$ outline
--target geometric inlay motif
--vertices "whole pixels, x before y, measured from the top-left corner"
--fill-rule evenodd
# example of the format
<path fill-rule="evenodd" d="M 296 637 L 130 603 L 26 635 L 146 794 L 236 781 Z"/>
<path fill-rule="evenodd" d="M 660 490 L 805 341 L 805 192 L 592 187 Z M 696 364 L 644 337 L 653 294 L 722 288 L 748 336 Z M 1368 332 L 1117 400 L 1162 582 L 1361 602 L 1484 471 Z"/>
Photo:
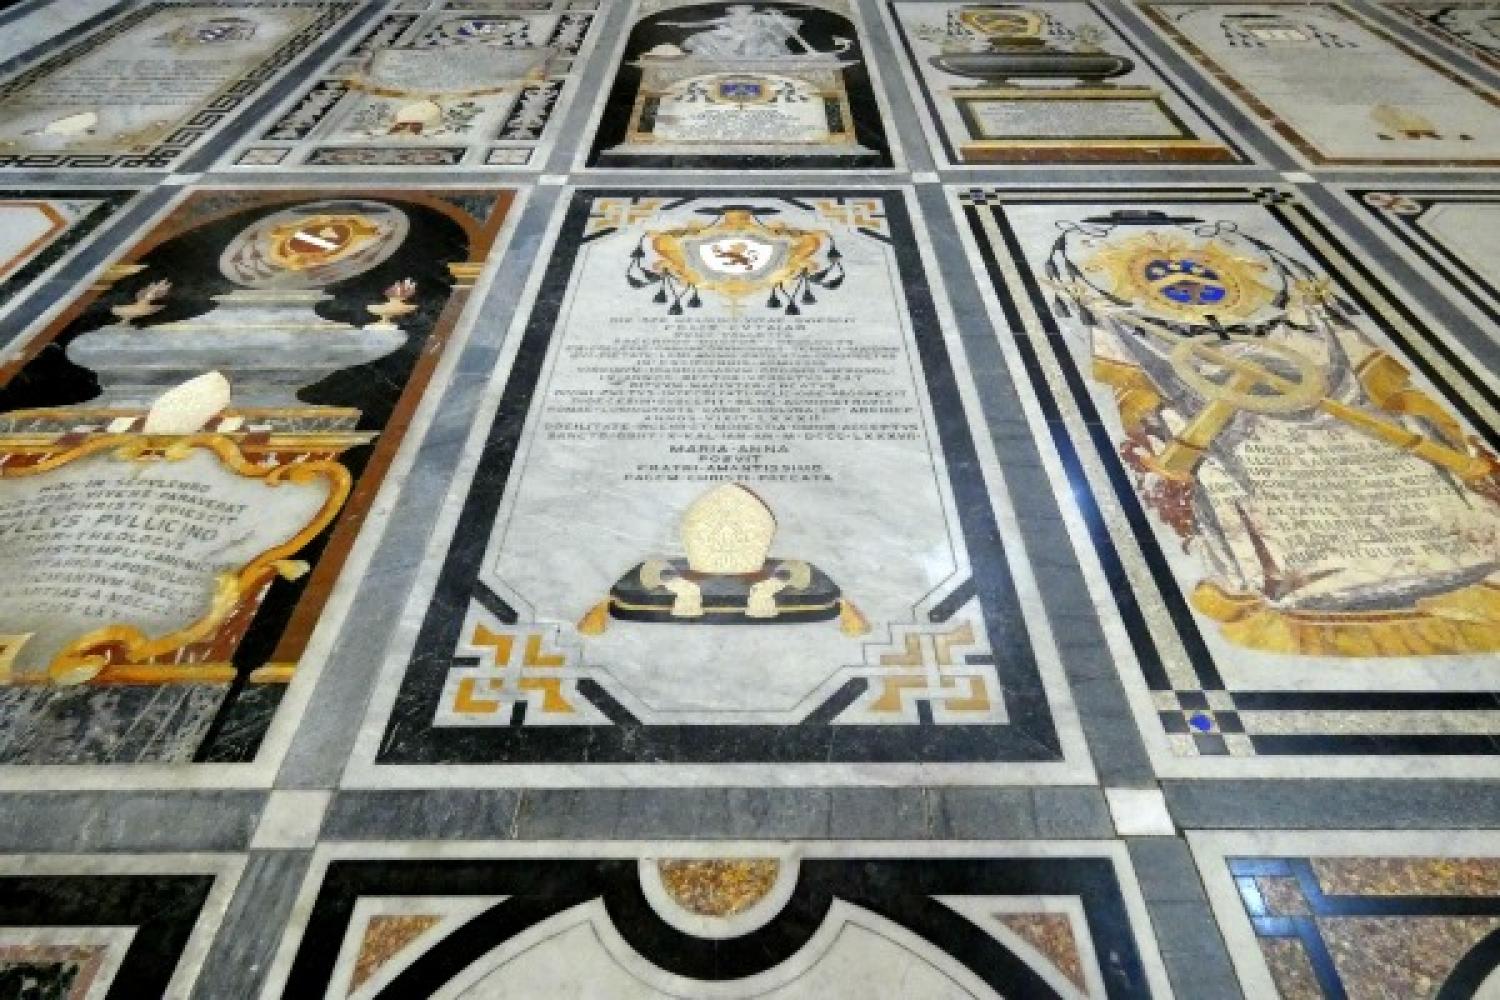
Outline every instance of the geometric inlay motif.
<path fill-rule="evenodd" d="M 1228 863 L 1272 979 L 1283 997 L 1428 997 L 1468 996 L 1496 970 L 1500 937 L 1500 864 L 1494 859 L 1389 858 L 1313 858 L 1229 858 Z"/>
<path fill-rule="evenodd" d="M 351 993 L 364 984 L 384 965 L 422 934 L 442 921 L 444 917 L 433 915 L 374 915 L 369 919 L 359 951 L 350 985 Z"/>
<path fill-rule="evenodd" d="M 996 919 L 1050 960 L 1069 981 L 1086 994 L 1088 988 L 1073 929 L 1073 923 L 1067 915 L 1055 913 L 1017 913 L 1013 914 L 996 914 Z"/>
<path fill-rule="evenodd" d="M 1041 844 L 1012 844 L 926 845 L 910 854 L 848 842 L 788 842 L 780 859 L 754 856 L 651 858 L 649 842 L 576 842 L 545 845 L 401 845 L 401 856 L 364 853 L 365 845 L 337 844 L 321 849 L 269 975 L 268 996 L 524 996 L 549 989 L 578 996 L 708 996 L 733 983 L 735 995 L 789 997 L 844 996 L 867 980 L 881 997 L 896 982 L 901 997 L 1006 996 L 1144 1000 L 1167 993 L 1138 892 L 1124 867 L 1129 858 L 1118 845 L 1089 849 Z"/>
<path fill-rule="evenodd" d="M 727 917 L 742 912 L 759 902 L 774 887 L 781 864 L 773 859 L 746 859 L 742 860 L 665 860 L 658 862 L 662 883 L 671 898 L 689 912 L 705 916 Z"/>

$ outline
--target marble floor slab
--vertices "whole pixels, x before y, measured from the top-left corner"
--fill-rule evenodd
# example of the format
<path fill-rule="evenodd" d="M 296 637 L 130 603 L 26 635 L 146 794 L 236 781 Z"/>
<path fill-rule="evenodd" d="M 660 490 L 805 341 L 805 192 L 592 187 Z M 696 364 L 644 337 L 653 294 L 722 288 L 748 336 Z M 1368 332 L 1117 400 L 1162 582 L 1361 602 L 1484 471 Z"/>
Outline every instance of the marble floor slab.
<path fill-rule="evenodd" d="M 54 274 L 69 257 L 137 195 L 137 191 L 88 189 L 78 190 L 49 188 L 36 190 L 7 190 L 0 194 L 0 275 L 0 311 L 6 310 L 29 286 Z"/>
<path fill-rule="evenodd" d="M 50 0 L 0 1 L 0 998 L 604 998 L 1411 1000 L 1500 998 L 1500 4 L 1492 0 Z"/>

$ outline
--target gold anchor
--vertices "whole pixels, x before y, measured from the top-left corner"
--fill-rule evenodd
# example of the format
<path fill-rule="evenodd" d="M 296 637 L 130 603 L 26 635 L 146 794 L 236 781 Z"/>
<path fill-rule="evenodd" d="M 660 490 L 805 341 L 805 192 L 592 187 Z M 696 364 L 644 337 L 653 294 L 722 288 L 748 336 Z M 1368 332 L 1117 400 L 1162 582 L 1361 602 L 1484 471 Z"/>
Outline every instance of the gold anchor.
<path fill-rule="evenodd" d="M 1222 343 L 1250 343 L 1259 351 L 1288 361 L 1298 377 L 1287 377 L 1270 370 L 1254 360 L 1226 351 L 1220 343 L 1197 339 L 1179 340 L 1169 354 L 1175 373 L 1209 402 L 1158 456 L 1148 459 L 1148 466 L 1166 478 L 1188 482 L 1212 442 L 1240 409 L 1262 414 L 1288 414 L 1313 407 L 1336 418 L 1364 434 L 1448 470 L 1467 482 L 1485 478 L 1493 471 L 1486 460 L 1446 446 L 1419 433 L 1327 397 L 1324 381 L 1315 361 L 1290 346 L 1241 335 L 1229 335 Z M 1227 372 L 1227 378 L 1219 382 L 1198 368 L 1202 362 Z"/>

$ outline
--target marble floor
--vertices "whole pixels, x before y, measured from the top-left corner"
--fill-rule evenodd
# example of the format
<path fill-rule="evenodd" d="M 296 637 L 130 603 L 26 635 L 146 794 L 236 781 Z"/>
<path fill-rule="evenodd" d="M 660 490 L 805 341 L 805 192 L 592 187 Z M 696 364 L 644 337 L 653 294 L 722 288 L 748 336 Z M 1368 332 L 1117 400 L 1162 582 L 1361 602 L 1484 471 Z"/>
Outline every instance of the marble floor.
<path fill-rule="evenodd" d="M 23 0 L 0 5 L 0 1000 L 54 998 L 1167 998 L 1500 999 L 1500 1 L 863 0 Z"/>

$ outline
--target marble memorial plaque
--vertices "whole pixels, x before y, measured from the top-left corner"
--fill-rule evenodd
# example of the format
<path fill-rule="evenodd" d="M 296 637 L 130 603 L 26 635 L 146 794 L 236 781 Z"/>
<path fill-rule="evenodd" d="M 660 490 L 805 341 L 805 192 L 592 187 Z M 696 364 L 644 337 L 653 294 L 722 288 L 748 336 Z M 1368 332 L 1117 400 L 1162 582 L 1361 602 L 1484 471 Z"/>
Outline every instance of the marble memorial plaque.
<path fill-rule="evenodd" d="M 491 998 L 539 995 L 610 998 L 871 996 L 923 1000 L 988 997 L 1147 998 L 1170 996 L 1124 845 L 1081 842 L 962 844 L 838 842 L 675 844 L 618 842 L 511 844 L 332 844 L 319 847 L 263 997 L 457 996 Z"/>
<path fill-rule="evenodd" d="M 847 0 L 739 4 L 693 0 L 637 0 L 632 28 L 622 50 L 615 80 L 602 107 L 602 115 L 587 164 L 598 167 L 716 169 L 863 169 L 893 165 L 871 67 L 866 59 L 857 15 Z"/>
<path fill-rule="evenodd" d="M 1342 4 L 1285 2 L 1247 4 L 1142 2 L 1142 9 L 1173 41 L 1312 166 L 1427 166 L 1500 164 L 1500 94 L 1431 59 Z"/>
<path fill-rule="evenodd" d="M 271 124 L 226 157 L 226 162 L 243 167 L 291 166 L 339 168 L 512 167 L 540 166 L 556 135 L 556 121 L 577 87 L 576 69 L 591 49 L 598 4 L 587 0 L 430 0 L 424 3 L 390 2 L 369 32 L 353 40 L 270 118 Z"/>
<path fill-rule="evenodd" d="M 1392 4 L 1390 8 L 1433 35 L 1473 56 L 1491 67 L 1500 68 L 1500 5 L 1491 0 L 1476 2 L 1463 2 L 1436 4 Z"/>
<path fill-rule="evenodd" d="M 1474 830 L 1410 831 L 1315 831 L 1192 833 L 1188 836 L 1246 997 L 1378 997 L 1487 998 L 1500 986 L 1500 863 L 1492 834 Z"/>
<path fill-rule="evenodd" d="M 1393 191 L 1358 189 L 1350 192 L 1370 218 L 1458 291 L 1484 319 L 1493 337 L 1500 328 L 1500 191 L 1489 189 L 1400 189 Z"/>
<path fill-rule="evenodd" d="M 835 781 L 919 763 L 925 780 L 978 780 L 991 763 L 1010 780 L 1083 768 L 1044 616 L 1020 613 L 1034 586 L 1018 544 L 995 534 L 1009 507 L 984 436 L 973 433 L 969 379 L 899 193 L 583 192 L 568 202 L 531 317 L 512 336 L 486 431 L 475 431 L 473 486 L 444 522 L 451 538 L 435 588 L 413 593 L 407 635 L 396 642 L 383 689 L 360 751 L 361 781 L 424 780 L 432 769 L 397 765 L 504 765 L 514 782 L 540 782 L 563 770 L 584 780 L 714 783 L 731 763 L 742 778 L 800 772 Z"/>
<path fill-rule="evenodd" d="M 1240 162 L 1245 157 L 1202 116 L 1176 82 L 1166 78 L 1097 6 L 1084 2 L 1052 3 L 1033 7 L 890 2 L 891 23 L 902 45 L 943 155 L 950 165 L 1016 162 L 1079 162 L 1163 164 Z"/>
<path fill-rule="evenodd" d="M 1491 693 L 1500 681 L 1500 487 L 1495 393 L 1469 376 L 1443 335 L 1353 267 L 1324 223 L 1285 192 L 1123 189 L 1093 193 L 998 189 L 958 195 L 961 209 L 983 262 L 1012 370 L 1027 373 L 1036 433 L 1055 445 L 1054 480 L 1075 520 L 1073 531 L 1113 644 L 1159 773 L 1185 776 L 1380 772 L 1380 755 L 1470 774 L 1494 766 L 1500 723 Z"/>
<path fill-rule="evenodd" d="M 297 0 L 249 0 L 245 2 L 156 2 L 126 9 L 57 53 L 37 59 L 0 85 L 0 167 L 104 169 L 172 167 L 261 89 L 278 71 L 357 7 L 354 3 L 310 3 Z"/>
<path fill-rule="evenodd" d="M 55 190 L 16 190 L 0 193 L 0 310 L 6 309 L 36 280 L 49 272 L 135 196 L 135 192 L 116 190 L 71 191 Z"/>
<path fill-rule="evenodd" d="M 505 191 L 258 192 L 213 189 L 188 196 L 49 327 L 26 343 L 0 376 L 0 765 L 244 763 L 251 774 L 273 774 L 277 747 L 260 750 L 300 667 L 313 669 L 337 622 L 321 623 L 343 566 L 362 567 L 359 533 L 446 345 L 458 335 L 460 315 L 512 198 Z"/>
<path fill-rule="evenodd" d="M 22 1000 L 94 1000 L 124 996 L 189 998 L 214 934 L 244 869 L 244 858 L 232 855 L 96 855 L 36 854 L 28 856 L 0 856 L 0 996 Z"/>

